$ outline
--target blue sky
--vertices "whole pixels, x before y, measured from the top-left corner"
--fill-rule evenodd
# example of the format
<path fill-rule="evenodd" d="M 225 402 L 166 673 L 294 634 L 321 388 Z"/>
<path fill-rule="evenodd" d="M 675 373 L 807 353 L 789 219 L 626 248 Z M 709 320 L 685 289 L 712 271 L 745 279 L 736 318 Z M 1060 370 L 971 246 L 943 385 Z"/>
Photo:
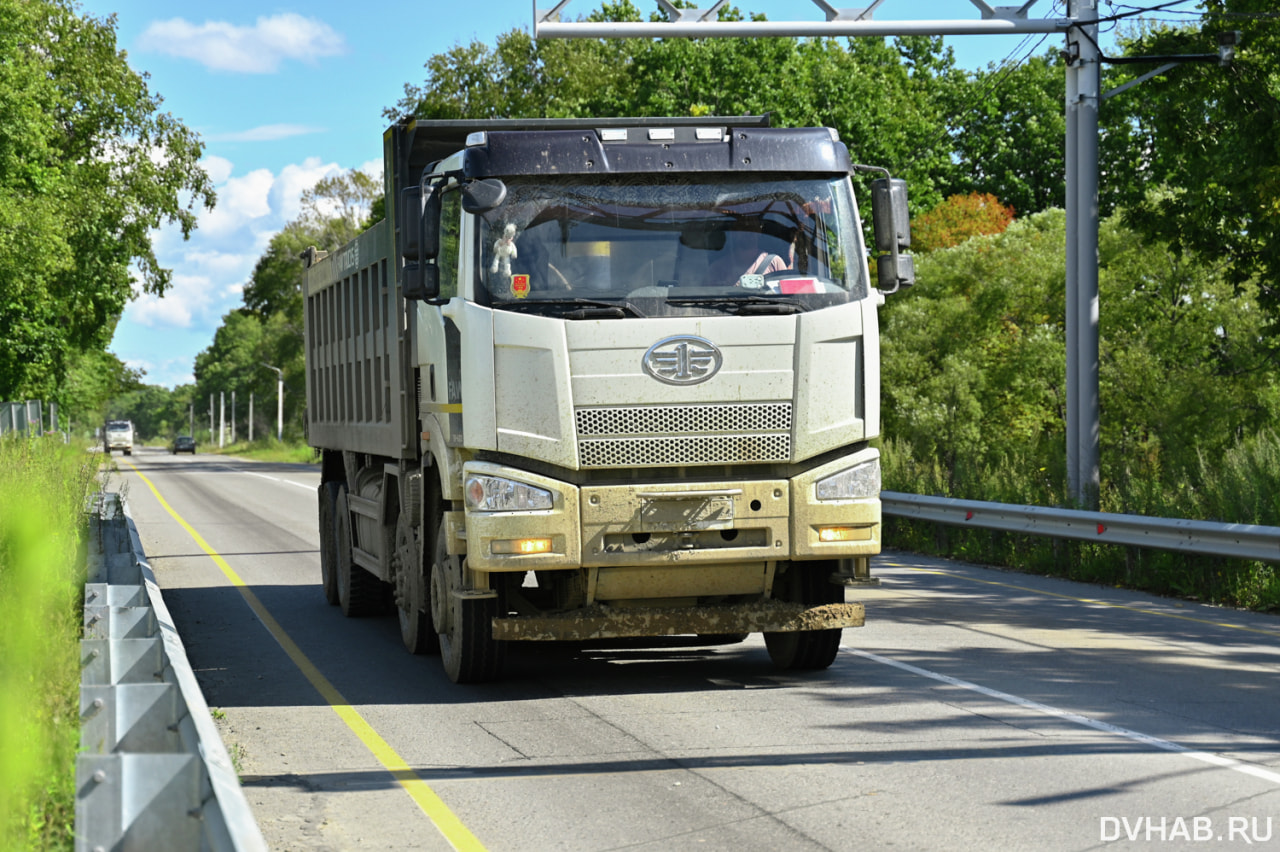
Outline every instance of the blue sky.
<path fill-rule="evenodd" d="M 199 228 L 189 242 L 167 227 L 156 235 L 157 256 L 173 273 L 173 286 L 163 299 L 143 294 L 128 305 L 110 348 L 130 366 L 145 370 L 145 382 L 171 387 L 193 381 L 194 356 L 210 344 L 224 314 L 240 305 L 242 288 L 272 236 L 299 212 L 299 195 L 323 176 L 354 168 L 380 169 L 383 108 L 398 101 L 405 83 L 421 84 L 427 58 L 473 38 L 492 45 L 503 31 L 532 27 L 531 0 L 384 0 L 368 6 L 333 0 L 258 2 L 231 0 L 207 4 L 174 3 L 170 0 L 81 0 L 82 12 L 99 17 L 116 14 L 119 44 L 135 70 L 149 74 L 151 91 L 164 97 L 164 107 L 201 135 L 206 143 L 204 164 L 219 192 L 216 210 L 201 214 Z M 979 19 L 970 0 L 888 0 L 875 13 L 876 20 Z M 967 36 L 948 39 L 962 68 L 978 68 L 1000 61 L 1024 43 L 1020 36 Z M 739 0 L 740 9 L 765 13 L 772 20 L 824 20 L 823 14 L 811 0 Z M 598 8 L 599 0 L 573 0 L 564 11 L 569 18 Z M 1029 10 L 1032 18 L 1050 17 L 1052 2 L 1041 0 Z M 642 11 L 658 8 L 654 0 L 638 0 Z M 1061 40 L 1053 36 L 1036 53 Z"/>

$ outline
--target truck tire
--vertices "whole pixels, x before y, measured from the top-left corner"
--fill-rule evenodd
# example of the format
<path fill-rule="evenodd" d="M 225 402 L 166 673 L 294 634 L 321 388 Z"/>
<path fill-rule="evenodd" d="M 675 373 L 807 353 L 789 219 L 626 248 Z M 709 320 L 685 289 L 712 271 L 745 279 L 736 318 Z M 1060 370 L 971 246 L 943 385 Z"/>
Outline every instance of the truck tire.
<path fill-rule="evenodd" d="M 825 630 L 788 632 L 767 632 L 763 634 L 768 652 L 775 665 L 782 669 L 805 670 L 825 669 L 830 666 L 838 652 L 843 630 L 837 628 Z M 785 574 L 780 575 L 775 579 L 773 596 L 780 600 L 797 602 L 810 606 L 844 602 L 844 587 L 830 583 L 829 578 L 837 566 L 831 560 L 810 562 L 792 562 Z"/>
<path fill-rule="evenodd" d="M 442 660 L 446 674 L 453 683 L 477 683 L 495 680 L 500 674 L 506 657 L 506 643 L 493 640 L 492 619 L 498 616 L 498 600 L 494 598 L 461 598 L 455 593 L 460 589 L 466 557 L 450 556 L 447 549 L 447 526 L 442 519 L 436 538 L 435 553 L 431 570 L 430 591 L 432 623 L 438 635 Z"/>
<path fill-rule="evenodd" d="M 317 490 L 320 552 L 321 582 L 325 598 L 330 605 L 339 604 L 337 577 L 337 548 L 334 506 L 339 488 L 339 483 L 331 481 L 320 485 Z"/>
<path fill-rule="evenodd" d="M 353 562 L 351 520 L 348 508 L 347 489 L 344 484 L 339 489 L 334 505 L 338 575 L 337 586 L 339 605 L 346 617 L 363 617 L 381 614 L 385 609 L 386 594 L 381 580 Z"/>
<path fill-rule="evenodd" d="M 397 562 L 396 579 L 396 604 L 402 641 L 407 650 L 412 654 L 418 655 L 440 653 L 439 637 L 435 631 L 430 615 L 429 592 L 429 580 L 424 576 L 423 565 L 422 544 L 418 534 L 414 532 L 408 515 L 402 510 L 398 515 L 395 532 L 394 551 Z"/>

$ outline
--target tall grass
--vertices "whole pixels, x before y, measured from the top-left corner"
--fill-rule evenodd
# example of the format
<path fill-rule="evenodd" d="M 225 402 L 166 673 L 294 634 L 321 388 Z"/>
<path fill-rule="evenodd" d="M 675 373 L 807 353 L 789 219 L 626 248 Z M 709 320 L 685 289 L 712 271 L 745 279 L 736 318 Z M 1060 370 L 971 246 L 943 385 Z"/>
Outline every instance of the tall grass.
<path fill-rule="evenodd" d="M 84 583 L 85 500 L 94 483 L 100 455 L 45 439 L 0 439 L 0 849 L 72 849 L 74 845 L 74 764 L 79 738 L 79 659 Z"/>
<path fill-rule="evenodd" d="M 1065 541 L 972 528 L 960 528 L 900 518 L 885 517 L 885 542 L 890 547 L 943 555 L 1100 584 L 1124 586 L 1169 595 L 1267 611 L 1280 611 L 1280 567 L 1273 563 L 1175 553 L 1144 548 Z M 1216 458 L 1200 456 L 1195 470 L 1172 480 L 1146 468 L 1104 468 L 1100 505 L 1107 512 L 1280 527 L 1280 436 L 1270 429 L 1240 441 Z M 1063 460 L 1038 448 L 988 464 L 961 462 L 947 470 L 935 460 L 917 458 L 910 444 L 889 439 L 882 448 L 885 490 L 1027 505 L 1067 506 Z"/>

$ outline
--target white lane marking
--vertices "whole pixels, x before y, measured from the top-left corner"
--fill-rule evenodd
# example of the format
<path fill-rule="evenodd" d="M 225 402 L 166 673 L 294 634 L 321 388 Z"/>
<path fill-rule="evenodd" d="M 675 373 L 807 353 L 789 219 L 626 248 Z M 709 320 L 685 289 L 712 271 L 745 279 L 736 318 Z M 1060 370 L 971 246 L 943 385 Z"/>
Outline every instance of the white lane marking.
<path fill-rule="evenodd" d="M 870 660 L 957 687 L 976 692 L 1001 701 L 1032 710 L 1105 733 L 1116 735 L 1156 748 L 1255 777 L 1280 786 L 1280 773 L 1216 754 L 1196 750 L 1177 743 L 1050 706 L 1014 695 L 858 649 L 842 647 L 842 650 Z"/>
<path fill-rule="evenodd" d="M 250 476 L 254 476 L 303 488 L 309 491 L 313 491 L 314 487 L 312 486 L 264 474 L 249 471 L 237 470 L 233 472 L 243 473 Z"/>

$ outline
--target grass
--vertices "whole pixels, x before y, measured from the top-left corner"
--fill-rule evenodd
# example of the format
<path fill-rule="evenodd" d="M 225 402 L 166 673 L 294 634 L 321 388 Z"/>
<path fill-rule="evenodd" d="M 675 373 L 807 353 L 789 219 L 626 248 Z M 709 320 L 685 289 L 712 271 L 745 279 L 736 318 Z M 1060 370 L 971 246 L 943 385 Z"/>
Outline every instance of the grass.
<path fill-rule="evenodd" d="M 103 455 L 86 452 L 85 447 L 38 439 L 12 438 L 0 440 L 0 849 L 71 850 L 74 846 L 75 790 L 75 758 L 79 742 L 79 666 L 85 568 L 85 497 L 96 488 L 96 472 Z"/>
<path fill-rule="evenodd" d="M 258 461 L 293 463 L 318 463 L 313 449 L 306 444 L 285 442 L 281 443 L 272 438 L 255 440 L 252 444 L 242 441 L 220 447 L 205 445 L 196 447 L 198 451 L 227 455 L 234 455 Z"/>

